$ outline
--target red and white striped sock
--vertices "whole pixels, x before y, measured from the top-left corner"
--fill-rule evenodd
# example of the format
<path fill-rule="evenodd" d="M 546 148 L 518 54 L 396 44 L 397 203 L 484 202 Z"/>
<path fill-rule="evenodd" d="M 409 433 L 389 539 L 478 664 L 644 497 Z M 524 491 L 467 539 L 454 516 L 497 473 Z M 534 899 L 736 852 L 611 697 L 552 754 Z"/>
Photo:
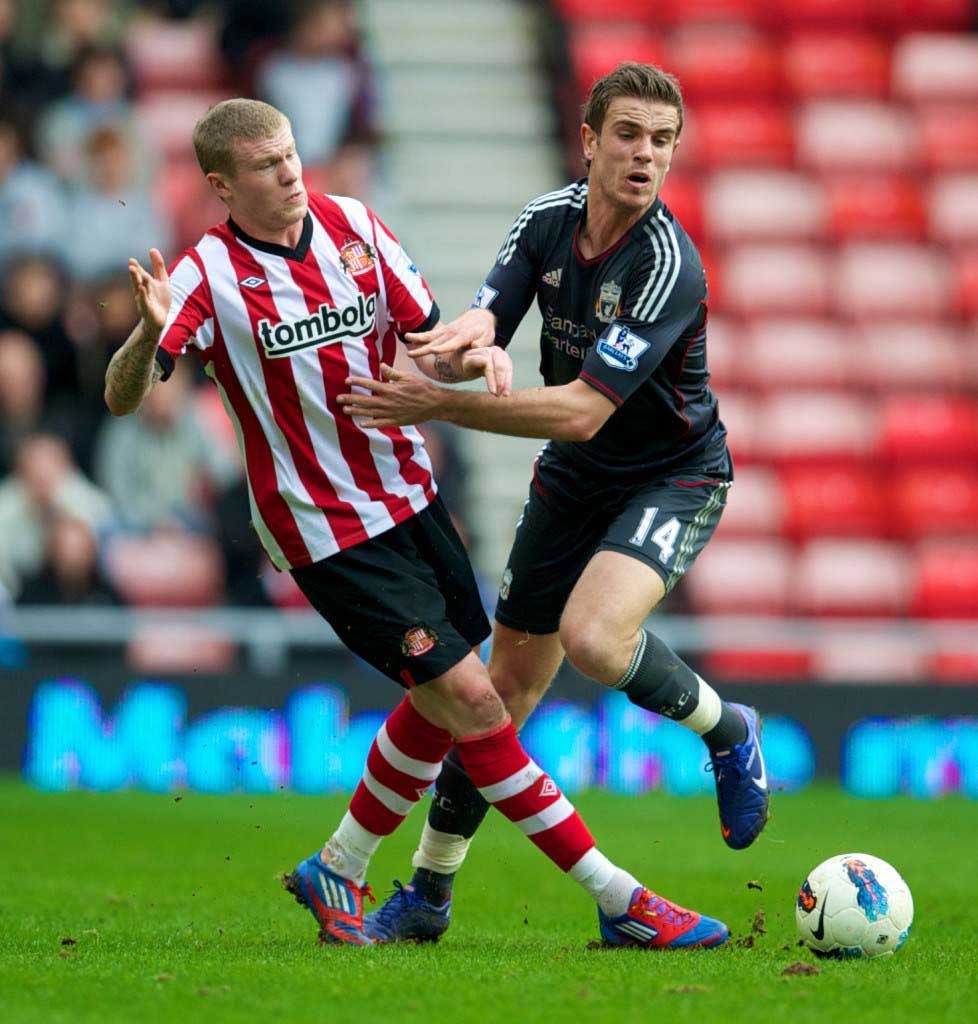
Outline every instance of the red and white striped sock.
<path fill-rule="evenodd" d="M 406 697 L 382 725 L 369 751 L 365 771 L 342 821 L 325 846 L 323 859 L 340 875 L 362 886 L 370 858 L 383 837 L 392 833 L 411 809 L 424 795 L 439 773 L 442 761 L 453 743 L 450 733 L 435 726 L 419 714 Z"/>
<path fill-rule="evenodd" d="M 595 847 L 594 839 L 576 810 L 546 773 L 530 759 L 520 742 L 512 722 L 508 720 L 505 724 L 488 733 L 456 740 L 458 754 L 469 777 L 484 798 L 518 826 L 562 871 L 569 872 Z"/>

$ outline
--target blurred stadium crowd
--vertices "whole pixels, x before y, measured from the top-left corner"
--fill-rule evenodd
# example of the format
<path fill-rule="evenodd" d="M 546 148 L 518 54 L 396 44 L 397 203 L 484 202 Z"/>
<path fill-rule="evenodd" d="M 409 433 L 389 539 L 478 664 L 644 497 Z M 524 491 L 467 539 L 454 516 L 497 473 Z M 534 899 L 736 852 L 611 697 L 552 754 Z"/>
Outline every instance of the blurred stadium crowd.
<path fill-rule="evenodd" d="M 375 130 L 374 83 L 360 40 L 354 6 L 346 0 L 114 2 L 110 0 L 0 1 L 0 595 L 19 604 L 305 605 L 289 576 L 268 571 L 249 521 L 247 492 L 235 442 L 216 394 L 188 359 L 166 386 L 155 388 L 137 415 L 116 420 L 107 414 L 102 396 L 105 366 L 136 320 L 126 267 L 129 255 L 146 262 L 149 246 L 158 246 L 170 260 L 226 215 L 205 184 L 190 147 L 191 126 L 210 104 L 229 95 L 255 95 L 285 110 L 292 122 L 310 188 L 365 197 L 370 189 Z M 433 456 L 443 465 L 449 491 L 464 475 L 449 439 L 432 435 Z"/>

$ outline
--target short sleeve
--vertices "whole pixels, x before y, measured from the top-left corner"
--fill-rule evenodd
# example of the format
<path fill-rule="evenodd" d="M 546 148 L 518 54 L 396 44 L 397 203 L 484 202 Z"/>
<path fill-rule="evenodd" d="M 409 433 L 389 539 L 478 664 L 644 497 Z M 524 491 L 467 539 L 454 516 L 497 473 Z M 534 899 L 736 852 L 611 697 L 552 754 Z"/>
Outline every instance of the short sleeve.
<path fill-rule="evenodd" d="M 437 323 L 440 315 L 438 307 L 426 282 L 418 269 L 389 228 L 371 210 L 370 217 L 378 258 L 385 288 L 389 317 L 397 333 L 402 335 L 407 332 L 428 330 Z"/>
<path fill-rule="evenodd" d="M 681 248 L 668 220 L 664 218 L 650 237 L 651 245 L 632 277 L 621 305 L 621 312 L 589 350 L 581 370 L 580 378 L 620 406 L 651 376 L 680 336 L 701 315 L 706 296 L 706 284 L 703 268 L 693 248 Z"/>
<path fill-rule="evenodd" d="M 534 217 L 538 199 L 526 206 L 513 225 L 497 255 L 496 261 L 476 295 L 472 306 L 490 309 L 497 316 L 496 343 L 503 348 L 509 343 L 532 302 L 536 293 L 537 268 L 539 263 L 537 242 L 540 228 Z"/>
<path fill-rule="evenodd" d="M 189 344 L 204 351 L 214 343 L 214 315 L 210 289 L 198 259 L 192 250 L 187 250 L 174 263 L 170 269 L 171 300 L 170 307 L 160 340 L 157 359 L 164 370 L 164 380 L 172 371 L 174 360 L 185 352 Z"/>

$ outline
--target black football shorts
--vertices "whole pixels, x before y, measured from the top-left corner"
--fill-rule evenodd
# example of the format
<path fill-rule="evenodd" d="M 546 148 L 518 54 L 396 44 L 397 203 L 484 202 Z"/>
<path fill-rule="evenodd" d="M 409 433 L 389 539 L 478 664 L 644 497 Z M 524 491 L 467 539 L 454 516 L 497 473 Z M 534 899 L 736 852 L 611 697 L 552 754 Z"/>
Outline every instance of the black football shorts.
<path fill-rule="evenodd" d="M 615 550 L 645 563 L 663 578 L 667 594 L 691 566 L 715 531 L 733 478 L 729 456 L 725 451 L 717 460 L 700 463 L 641 483 L 599 482 L 582 476 L 580 471 L 545 454 L 535 465 L 528 498 L 518 523 L 508 563 L 502 579 L 495 617 L 504 626 L 534 634 L 556 633 L 563 609 L 579 577 L 596 551 Z"/>
<path fill-rule="evenodd" d="M 293 577 L 311 604 L 329 623 L 346 646 L 391 679 L 408 688 L 433 680 L 456 665 L 488 636 L 491 630 L 466 550 L 439 496 L 426 509 L 382 534 L 311 565 L 291 570 Z"/>

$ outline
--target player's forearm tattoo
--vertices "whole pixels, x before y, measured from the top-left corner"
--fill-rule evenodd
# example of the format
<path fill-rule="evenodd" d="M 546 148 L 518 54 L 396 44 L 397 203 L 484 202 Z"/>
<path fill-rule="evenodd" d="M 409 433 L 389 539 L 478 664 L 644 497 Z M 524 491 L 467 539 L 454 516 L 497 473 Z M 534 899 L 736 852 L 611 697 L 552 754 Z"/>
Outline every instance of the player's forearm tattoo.
<path fill-rule="evenodd" d="M 456 371 L 452 366 L 450 360 L 445 358 L 441 354 L 435 355 L 433 366 L 440 380 L 447 383 L 458 383 L 461 379 L 461 374 Z"/>
<path fill-rule="evenodd" d="M 155 359 L 155 345 L 149 346 L 144 343 L 134 343 L 130 340 L 115 353 L 110 362 L 107 372 L 107 381 L 118 405 L 128 408 L 136 408 L 140 404 L 148 389 L 162 377 L 163 371 Z"/>

